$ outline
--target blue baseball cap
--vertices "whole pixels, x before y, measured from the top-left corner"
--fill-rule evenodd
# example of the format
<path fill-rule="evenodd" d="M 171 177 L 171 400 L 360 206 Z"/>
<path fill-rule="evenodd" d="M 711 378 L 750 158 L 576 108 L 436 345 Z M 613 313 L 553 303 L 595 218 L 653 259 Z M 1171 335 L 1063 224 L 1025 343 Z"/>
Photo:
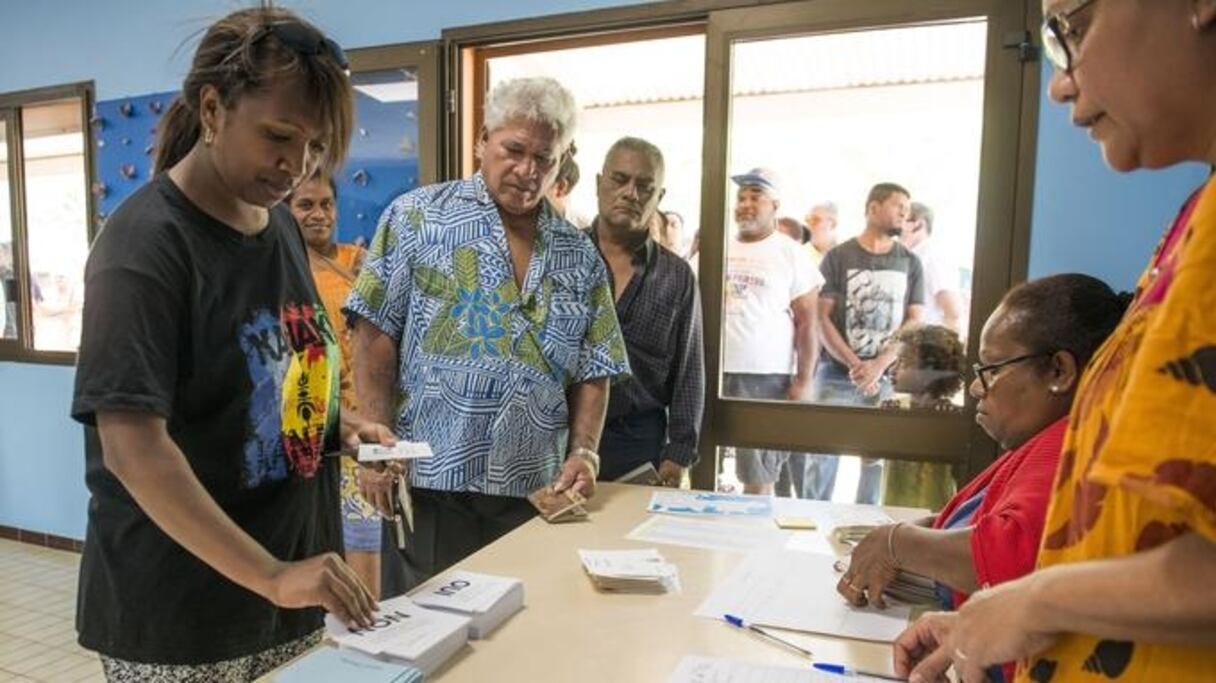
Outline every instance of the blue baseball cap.
<path fill-rule="evenodd" d="M 743 174 L 735 175 L 730 178 L 740 187 L 757 187 L 772 199 L 780 199 L 780 182 L 778 176 L 773 170 L 763 167 L 756 167 Z"/>

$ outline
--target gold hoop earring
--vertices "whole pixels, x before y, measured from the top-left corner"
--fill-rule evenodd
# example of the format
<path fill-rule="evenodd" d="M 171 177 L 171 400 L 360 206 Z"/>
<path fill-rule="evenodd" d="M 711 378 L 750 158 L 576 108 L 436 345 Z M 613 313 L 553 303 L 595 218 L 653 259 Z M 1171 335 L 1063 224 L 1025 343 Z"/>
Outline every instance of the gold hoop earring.
<path fill-rule="evenodd" d="M 213 130 L 209 128 L 204 129 L 203 141 L 205 145 L 209 146 L 213 143 L 215 135 Z"/>

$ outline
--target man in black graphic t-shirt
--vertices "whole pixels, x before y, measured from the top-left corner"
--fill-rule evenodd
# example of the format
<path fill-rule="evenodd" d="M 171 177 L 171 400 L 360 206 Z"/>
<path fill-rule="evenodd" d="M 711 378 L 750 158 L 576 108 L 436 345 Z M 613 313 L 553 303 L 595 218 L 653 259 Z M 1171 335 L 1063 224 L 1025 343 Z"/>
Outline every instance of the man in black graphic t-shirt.
<path fill-rule="evenodd" d="M 826 254 L 820 268 L 826 281 L 820 293 L 819 312 L 826 353 L 816 372 L 814 398 L 818 403 L 875 406 L 892 391 L 886 371 L 896 358 L 897 350 L 887 343 L 903 325 L 919 319 L 924 305 L 923 276 L 920 260 L 897 241 L 909 212 L 910 193 L 899 185 L 886 182 L 873 187 L 866 203 L 866 227 L 862 234 L 835 247 Z M 830 499 L 838 463 L 834 456 L 811 456 L 806 464 L 803 497 Z M 877 503 L 881 473 L 881 461 L 864 459 L 857 497 L 859 503 Z"/>

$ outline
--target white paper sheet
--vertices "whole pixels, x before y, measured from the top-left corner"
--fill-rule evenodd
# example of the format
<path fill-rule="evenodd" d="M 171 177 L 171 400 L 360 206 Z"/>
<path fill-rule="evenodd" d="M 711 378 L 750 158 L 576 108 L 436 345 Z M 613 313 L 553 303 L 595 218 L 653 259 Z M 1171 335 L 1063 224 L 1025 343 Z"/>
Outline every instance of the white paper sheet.
<path fill-rule="evenodd" d="M 861 675 L 848 677 L 822 672 L 808 667 L 798 668 L 756 664 L 738 660 L 685 655 L 666 683 L 875 683 L 884 683 L 882 679 Z"/>
<path fill-rule="evenodd" d="M 358 462 L 373 462 L 387 460 L 410 459 L 419 459 L 433 457 L 433 452 L 428 442 L 411 442 L 402 440 L 397 442 L 394 446 L 387 446 L 365 443 L 359 445 L 357 457 Z"/>
<path fill-rule="evenodd" d="M 745 516 L 772 517 L 772 500 L 765 496 L 719 494 L 711 492 L 681 491 L 662 491 L 653 493 L 648 508 L 648 512 L 708 516 Z"/>
<path fill-rule="evenodd" d="M 788 539 L 790 533 L 766 526 L 734 524 L 719 520 L 662 515 L 654 515 L 630 531 L 625 538 L 638 541 L 737 552 L 752 552 L 771 547 L 781 547 Z"/>
<path fill-rule="evenodd" d="M 778 550 L 749 555 L 728 579 L 716 587 L 695 612 L 697 616 L 719 620 L 726 614 L 736 615 L 754 624 L 870 641 L 892 642 L 907 625 L 911 608 L 904 606 L 889 606 L 886 610 L 850 607 L 836 591 L 839 576 L 833 567 L 836 558 L 814 553 L 803 553 Z"/>
<path fill-rule="evenodd" d="M 791 534 L 784 547 L 789 551 L 815 553 L 835 557 L 836 551 L 832 544 L 821 531 L 798 531 Z"/>

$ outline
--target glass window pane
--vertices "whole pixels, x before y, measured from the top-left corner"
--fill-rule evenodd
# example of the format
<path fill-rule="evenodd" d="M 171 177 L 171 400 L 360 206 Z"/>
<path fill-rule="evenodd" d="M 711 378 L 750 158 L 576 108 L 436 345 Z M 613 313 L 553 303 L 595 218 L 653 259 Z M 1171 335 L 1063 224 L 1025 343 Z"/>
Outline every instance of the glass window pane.
<path fill-rule="evenodd" d="M 0 339 L 13 340 L 17 338 L 17 305 L 13 250 L 13 231 L 11 213 L 11 200 L 8 169 L 8 122 L 0 117 Z"/>
<path fill-rule="evenodd" d="M 22 139 L 24 162 L 26 225 L 29 257 L 34 349 L 46 351 L 75 351 L 79 344 L 81 310 L 83 301 L 83 273 L 87 252 L 88 207 L 82 105 L 80 99 L 74 98 L 22 108 Z"/>
<path fill-rule="evenodd" d="M 734 44 L 728 172 L 727 255 L 723 319 L 723 396 L 752 399 L 797 400 L 871 408 L 945 410 L 960 406 L 978 198 L 987 23 L 978 20 L 944 25 L 889 28 L 742 42 Z M 818 325 L 822 350 L 814 373 L 800 360 L 812 356 L 804 322 L 814 317 L 810 303 L 830 308 L 830 324 Z M 916 334 L 909 331 L 913 323 L 936 326 Z"/>
<path fill-rule="evenodd" d="M 940 510 L 957 490 L 951 464 L 870 458 L 852 454 L 817 454 L 737 447 L 722 447 L 717 450 L 721 465 L 718 484 L 718 491 L 769 494 L 781 497 L 827 500 L 839 503 L 866 503 Z"/>
<path fill-rule="evenodd" d="M 347 161 L 337 179 L 339 186 L 337 240 L 343 242 L 371 241 L 383 210 L 398 196 L 417 187 L 419 183 L 419 135 L 418 116 L 419 96 L 416 70 L 408 67 L 355 73 L 351 76 L 355 91 L 356 127 Z"/>

